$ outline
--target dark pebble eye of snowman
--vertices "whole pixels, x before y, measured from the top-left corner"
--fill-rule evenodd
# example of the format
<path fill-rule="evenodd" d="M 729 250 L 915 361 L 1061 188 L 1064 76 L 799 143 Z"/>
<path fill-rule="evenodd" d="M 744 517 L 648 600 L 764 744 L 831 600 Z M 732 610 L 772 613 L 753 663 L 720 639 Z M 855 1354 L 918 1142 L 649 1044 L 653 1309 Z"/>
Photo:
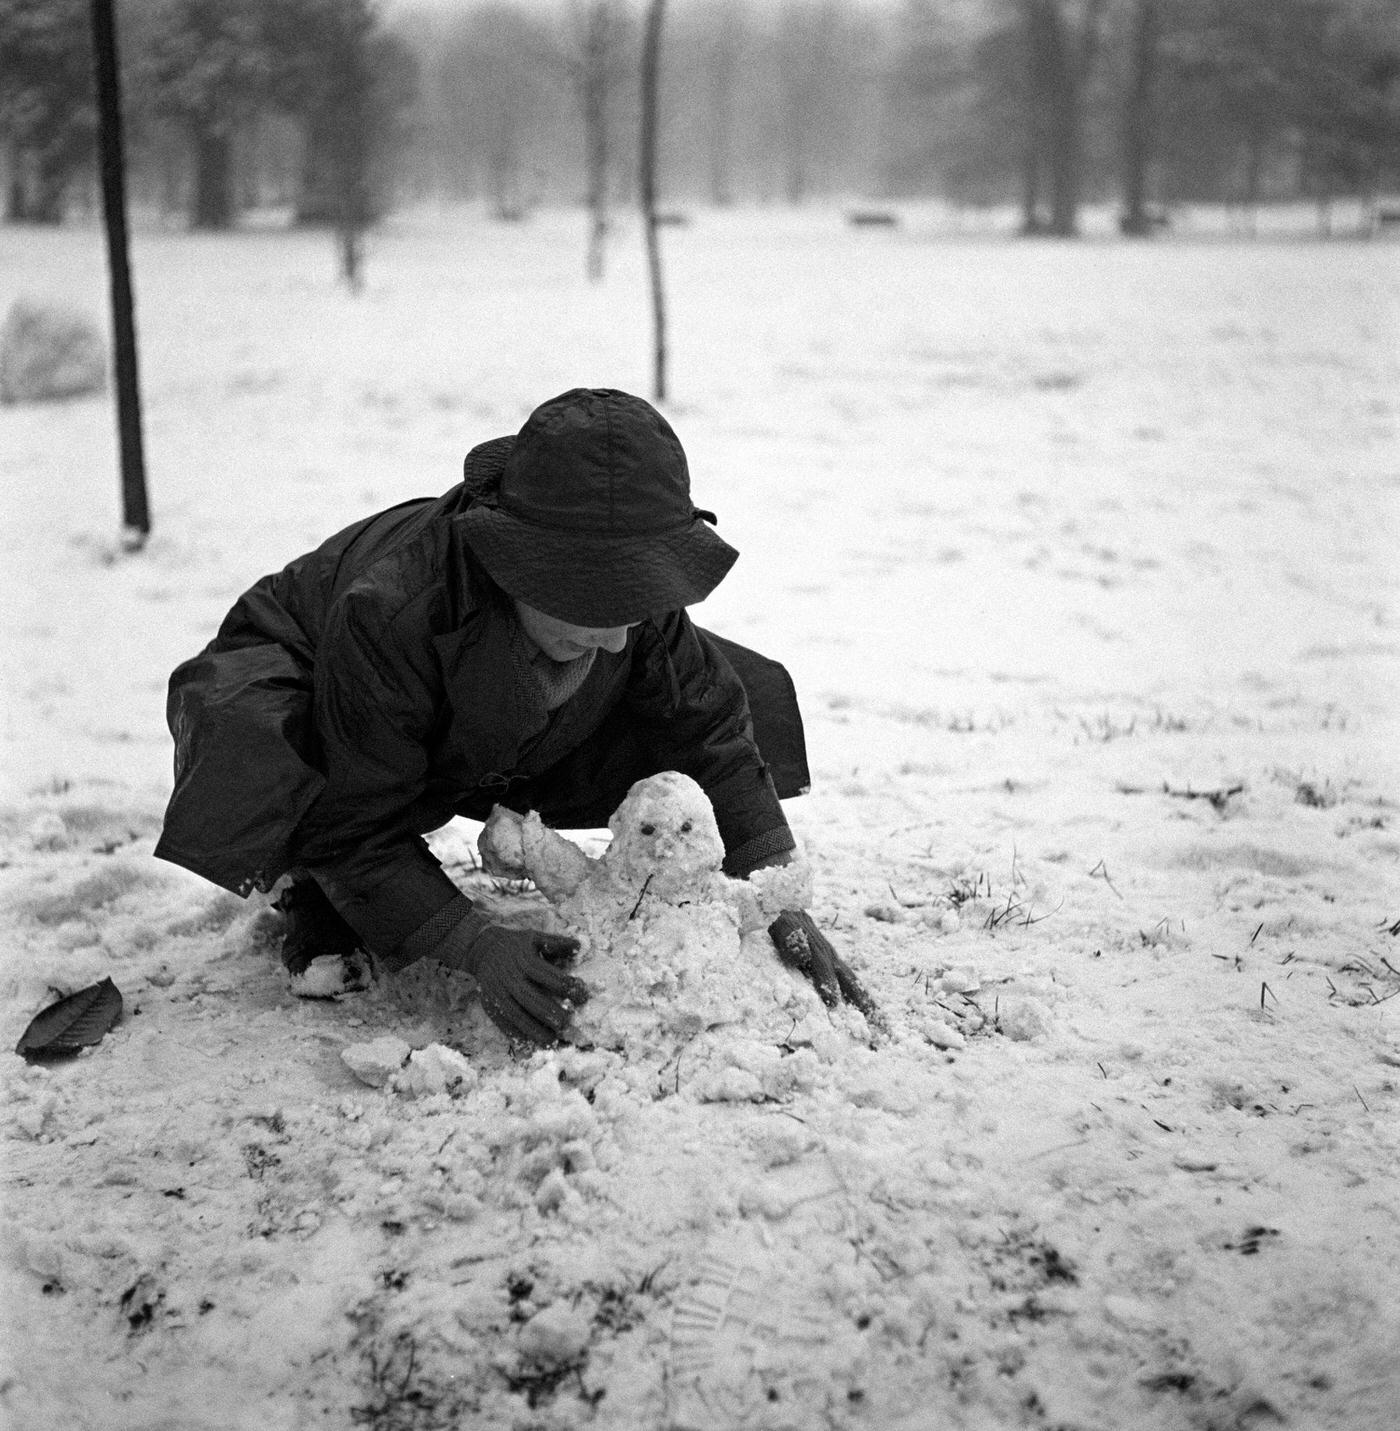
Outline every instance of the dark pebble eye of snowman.
<path fill-rule="evenodd" d="M 691 821 L 687 820 L 681 825 L 680 830 L 681 834 L 686 834 L 690 833 L 693 827 Z"/>
<path fill-rule="evenodd" d="M 655 832 L 655 826 L 651 823 L 643 823 L 640 827 L 640 833 L 645 836 L 652 836 Z"/>

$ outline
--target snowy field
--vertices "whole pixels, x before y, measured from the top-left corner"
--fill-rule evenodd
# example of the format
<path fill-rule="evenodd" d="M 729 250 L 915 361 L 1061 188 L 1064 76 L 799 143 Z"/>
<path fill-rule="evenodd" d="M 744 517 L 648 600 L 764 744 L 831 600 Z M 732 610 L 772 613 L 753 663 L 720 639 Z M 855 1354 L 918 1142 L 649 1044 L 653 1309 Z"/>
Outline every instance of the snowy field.
<path fill-rule="evenodd" d="M 788 813 L 816 868 L 816 913 L 886 1012 L 892 1033 L 873 1048 L 857 1016 L 730 1025 L 657 1056 L 571 1047 L 514 1064 L 462 981 L 424 969 L 339 1002 L 293 999 L 276 956 L 278 917 L 150 858 L 170 775 L 163 685 L 245 586 L 364 512 L 452 485 L 467 447 L 516 428 L 536 402 L 576 384 L 647 390 L 649 327 L 640 236 L 619 233 L 604 286 L 584 284 L 582 218 L 547 214 L 520 228 L 425 212 L 375 237 L 361 298 L 338 289 L 324 235 L 137 233 L 135 258 L 154 536 L 143 555 L 118 559 L 114 419 L 107 399 L 0 410 L 0 1016 L 4 1205 L 1 1413 L 17 1431 L 280 1431 L 284 1428 L 768 1428 L 1392 1431 L 1400 1422 L 1400 559 L 1400 249 L 1306 240 L 1046 243 L 844 228 L 838 214 L 710 216 L 665 234 L 672 314 L 674 422 L 689 452 L 696 496 L 743 558 L 697 619 L 788 662 L 804 702 L 815 785 Z M 22 294 L 104 311 L 105 276 L 98 234 L 0 229 L 0 312 Z M 90 1054 L 41 1069 L 7 1052 L 46 1001 L 109 975 L 126 998 L 124 1021 Z M 395 1086 L 362 1083 L 340 1053 L 388 1035 L 435 1053 Z M 469 890 L 473 827 L 437 841 Z M 443 1044 L 468 1055 L 468 1076 L 442 1087 Z"/>

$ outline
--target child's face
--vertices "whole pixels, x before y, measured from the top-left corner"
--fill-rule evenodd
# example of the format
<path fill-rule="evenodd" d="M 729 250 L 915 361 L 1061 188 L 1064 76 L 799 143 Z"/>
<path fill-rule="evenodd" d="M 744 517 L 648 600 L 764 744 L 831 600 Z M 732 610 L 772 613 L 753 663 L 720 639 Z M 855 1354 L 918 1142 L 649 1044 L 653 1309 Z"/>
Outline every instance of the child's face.
<path fill-rule="evenodd" d="M 638 623 L 612 627 L 585 627 L 566 622 L 543 613 L 516 599 L 514 605 L 521 624 L 530 640 L 549 658 L 558 662 L 571 661 L 596 648 L 616 654 L 624 648 L 629 630 Z"/>

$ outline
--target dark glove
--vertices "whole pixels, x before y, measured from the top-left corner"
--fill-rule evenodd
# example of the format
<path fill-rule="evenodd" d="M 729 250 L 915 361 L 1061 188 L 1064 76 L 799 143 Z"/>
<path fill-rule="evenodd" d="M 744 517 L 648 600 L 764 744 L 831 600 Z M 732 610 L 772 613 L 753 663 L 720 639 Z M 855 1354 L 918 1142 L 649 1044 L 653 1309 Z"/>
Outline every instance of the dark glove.
<path fill-rule="evenodd" d="M 767 930 L 783 963 L 799 972 L 813 984 L 822 1000 L 829 1008 L 844 1001 L 854 1006 L 872 1023 L 882 1022 L 877 1008 L 849 967 L 837 954 L 829 940 L 820 932 L 806 911 L 783 911 Z"/>
<path fill-rule="evenodd" d="M 483 1008 L 509 1039 L 544 1045 L 557 1044 L 569 1021 L 573 1007 L 586 1001 L 589 991 L 586 984 L 556 966 L 575 957 L 580 943 L 571 937 L 491 923 L 485 915 L 475 914 L 462 921 L 434 955 L 441 962 L 466 971 L 478 981 Z"/>

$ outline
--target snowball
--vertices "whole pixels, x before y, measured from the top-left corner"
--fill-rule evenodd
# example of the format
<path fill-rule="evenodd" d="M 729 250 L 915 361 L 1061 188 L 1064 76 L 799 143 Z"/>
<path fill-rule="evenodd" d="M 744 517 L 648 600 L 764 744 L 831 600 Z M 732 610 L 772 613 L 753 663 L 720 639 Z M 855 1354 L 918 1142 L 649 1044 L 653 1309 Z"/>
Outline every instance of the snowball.
<path fill-rule="evenodd" d="M 341 1058 L 357 1079 L 372 1087 L 383 1087 L 403 1066 L 412 1051 L 404 1040 L 391 1036 L 385 1036 L 367 1043 L 347 1046 L 341 1050 Z"/>
<path fill-rule="evenodd" d="M 958 994 L 975 992 L 981 988 L 981 977 L 969 966 L 958 966 L 946 971 L 938 981 L 943 992 Z"/>
<path fill-rule="evenodd" d="M 588 1346 L 591 1330 L 591 1319 L 582 1309 L 555 1302 L 535 1314 L 521 1329 L 518 1340 L 518 1348 L 522 1359 L 539 1367 L 549 1369 L 564 1367 L 577 1360 Z"/>
<path fill-rule="evenodd" d="M 919 1031 L 927 1042 L 938 1048 L 948 1050 L 960 1050 L 966 1046 L 966 1040 L 963 1034 L 945 1018 L 937 1016 L 928 1016 L 919 1025 Z"/>
<path fill-rule="evenodd" d="M 950 934 L 957 932 L 961 926 L 961 918 L 957 911 L 952 908 L 933 907 L 922 911 L 919 917 L 922 924 L 941 933 Z"/>
<path fill-rule="evenodd" d="M 37 1140 L 43 1134 L 45 1121 L 52 1110 L 51 1102 L 47 1105 L 41 1101 L 21 1107 L 14 1115 L 14 1124 L 21 1134 L 31 1139 Z"/>
<path fill-rule="evenodd" d="M 765 1168 L 772 1169 L 789 1165 L 796 1162 L 820 1144 L 802 1125 L 788 1124 L 785 1120 L 775 1119 L 762 1128 L 756 1150 Z"/>
<path fill-rule="evenodd" d="M 1194 1146 L 1189 1146 L 1176 1153 L 1173 1159 L 1174 1166 L 1183 1171 L 1192 1172 L 1213 1172 L 1219 1167 L 1219 1158 L 1208 1152 Z"/>
<path fill-rule="evenodd" d="M 1039 1001 L 1028 997 L 1012 997 L 1000 1001 L 997 1020 L 1000 1031 L 1008 1037 L 1016 1041 L 1030 1041 L 1048 1034 L 1052 1025 L 1049 1012 Z"/>
<path fill-rule="evenodd" d="M 887 1068 L 867 1066 L 844 1070 L 841 1085 L 848 1099 L 858 1107 L 881 1109 L 899 1116 L 906 1116 L 918 1110 L 920 1101 L 918 1093 L 902 1084 Z"/>
<path fill-rule="evenodd" d="M 406 1064 L 393 1080 L 394 1091 L 420 1097 L 446 1093 L 458 1094 L 474 1086 L 477 1080 L 476 1070 L 464 1056 L 445 1045 L 435 1043 L 410 1053 Z"/>
<path fill-rule="evenodd" d="M 1153 1327 L 1158 1320 L 1152 1307 L 1142 1300 L 1125 1295 L 1111 1294 L 1103 1298 L 1103 1310 L 1108 1320 L 1118 1326 L 1129 1330 L 1138 1331 Z"/>
<path fill-rule="evenodd" d="M 290 981 L 292 992 L 300 998 L 334 998 L 343 994 L 358 992 L 366 988 L 370 980 L 369 967 L 363 956 L 357 953 L 350 956 L 326 955 L 315 958 L 303 972 L 292 975 Z"/>
<path fill-rule="evenodd" d="M 760 1102 L 764 1096 L 763 1084 L 756 1074 L 746 1069 L 729 1066 L 716 1071 L 697 1082 L 696 1093 L 701 1102 Z"/>
<path fill-rule="evenodd" d="M 546 1214 L 560 1208 L 568 1197 L 570 1191 L 566 1177 L 561 1168 L 555 1167 L 543 1178 L 535 1194 L 535 1206 L 542 1213 Z"/>
<path fill-rule="evenodd" d="M 60 1242 L 38 1233 L 20 1233 L 12 1244 L 13 1251 L 17 1253 L 20 1264 L 37 1277 L 60 1284 L 72 1279 L 73 1274 L 70 1270 L 70 1259 Z"/>
<path fill-rule="evenodd" d="M 56 812 L 46 811 L 36 817 L 29 825 L 26 834 L 31 847 L 37 851 L 60 851 L 68 848 L 71 842 L 66 824 Z"/>
<path fill-rule="evenodd" d="M 537 1111 L 528 1122 L 529 1137 L 537 1141 L 569 1142 L 586 1137 L 596 1131 L 596 1120 L 591 1108 L 579 1093 L 570 1089 L 556 1104 Z"/>
<path fill-rule="evenodd" d="M 791 1192 L 784 1183 L 776 1179 L 759 1179 L 742 1189 L 739 1195 L 740 1210 L 746 1216 L 760 1216 L 771 1221 L 778 1221 L 788 1216 L 792 1210 L 794 1199 Z"/>

